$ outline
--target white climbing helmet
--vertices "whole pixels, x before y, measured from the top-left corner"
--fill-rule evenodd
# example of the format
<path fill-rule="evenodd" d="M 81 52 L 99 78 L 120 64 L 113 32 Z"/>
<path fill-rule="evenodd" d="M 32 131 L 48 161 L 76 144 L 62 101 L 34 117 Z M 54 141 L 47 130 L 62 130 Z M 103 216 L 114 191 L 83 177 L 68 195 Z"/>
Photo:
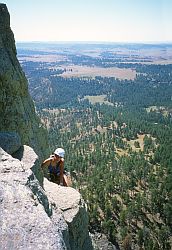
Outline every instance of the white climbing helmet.
<path fill-rule="evenodd" d="M 63 148 L 57 148 L 54 152 L 54 154 L 59 156 L 63 158 L 64 158 L 65 152 Z"/>

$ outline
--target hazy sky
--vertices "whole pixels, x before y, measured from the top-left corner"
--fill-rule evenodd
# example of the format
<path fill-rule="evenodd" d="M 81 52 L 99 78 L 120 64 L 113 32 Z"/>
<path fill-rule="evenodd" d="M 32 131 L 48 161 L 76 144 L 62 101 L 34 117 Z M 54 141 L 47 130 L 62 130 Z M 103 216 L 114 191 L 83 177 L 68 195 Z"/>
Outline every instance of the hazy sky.
<path fill-rule="evenodd" d="M 16 41 L 95 41 L 118 42 L 149 42 L 172 41 L 172 0 L 45 0 L 1 0 L 1 2 L 6 3 L 11 15 L 11 27 L 14 32 Z"/>

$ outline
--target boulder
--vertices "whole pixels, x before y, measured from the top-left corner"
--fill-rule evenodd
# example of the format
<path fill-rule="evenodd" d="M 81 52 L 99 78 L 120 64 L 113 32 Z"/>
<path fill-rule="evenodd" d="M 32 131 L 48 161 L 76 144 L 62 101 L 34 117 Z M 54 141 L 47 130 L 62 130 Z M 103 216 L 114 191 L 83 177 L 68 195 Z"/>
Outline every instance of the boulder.
<path fill-rule="evenodd" d="M 14 153 L 22 146 L 20 137 L 18 133 L 14 132 L 0 132 L 0 147 L 5 151 L 10 154 L 13 154 Z"/>
<path fill-rule="evenodd" d="M 92 250 L 93 248 L 90 236 L 89 237 L 88 226 L 88 215 L 86 210 L 86 206 L 79 192 L 72 188 L 68 187 L 62 187 L 54 183 L 50 182 L 45 178 L 44 179 L 44 188 L 47 195 L 52 203 L 60 209 L 63 213 L 64 218 L 68 225 L 69 231 L 69 242 L 71 249 L 72 250 Z"/>
<path fill-rule="evenodd" d="M 31 147 L 27 146 L 28 145 L 23 145 L 19 150 L 12 155 L 15 158 L 19 159 L 23 165 L 23 166 L 25 170 L 30 169 L 32 170 L 38 180 L 41 185 L 43 185 L 43 171 L 41 170 L 40 163 L 38 156 Z"/>
<path fill-rule="evenodd" d="M 116 246 L 114 245 L 110 242 L 105 234 L 97 233 L 91 235 L 94 245 L 94 249 L 97 250 L 120 250 L 119 246 L 118 245 Z"/>

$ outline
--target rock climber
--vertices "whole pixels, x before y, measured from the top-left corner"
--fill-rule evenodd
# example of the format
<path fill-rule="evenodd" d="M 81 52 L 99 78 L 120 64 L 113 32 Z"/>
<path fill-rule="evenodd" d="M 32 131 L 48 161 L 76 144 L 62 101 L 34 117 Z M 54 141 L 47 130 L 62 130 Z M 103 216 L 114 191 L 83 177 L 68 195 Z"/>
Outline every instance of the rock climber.
<path fill-rule="evenodd" d="M 58 148 L 53 152 L 55 153 L 48 158 L 49 159 L 44 160 L 41 166 L 42 170 L 43 169 L 46 167 L 48 167 L 49 177 L 50 181 L 51 181 L 62 186 L 70 186 L 71 184 L 70 177 L 66 171 L 64 169 L 64 158 L 65 152 L 63 148 Z"/>

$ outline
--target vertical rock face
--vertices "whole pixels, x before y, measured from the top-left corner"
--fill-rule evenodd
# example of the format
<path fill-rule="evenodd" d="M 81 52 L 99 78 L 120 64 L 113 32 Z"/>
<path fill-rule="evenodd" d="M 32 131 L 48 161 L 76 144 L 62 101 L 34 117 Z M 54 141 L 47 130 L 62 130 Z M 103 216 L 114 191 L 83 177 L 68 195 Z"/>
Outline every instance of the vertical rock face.
<path fill-rule="evenodd" d="M 5 4 L 0 4 L 0 131 L 9 132 L 15 131 L 20 135 L 22 144 L 25 144 L 31 146 L 39 156 L 41 160 L 47 157 L 49 153 L 49 149 L 47 137 L 47 133 L 41 124 L 39 119 L 36 114 L 34 104 L 28 92 L 28 84 L 25 76 L 17 59 L 16 54 L 16 50 L 14 36 L 11 30 L 10 25 L 10 17 L 9 13 Z"/>

